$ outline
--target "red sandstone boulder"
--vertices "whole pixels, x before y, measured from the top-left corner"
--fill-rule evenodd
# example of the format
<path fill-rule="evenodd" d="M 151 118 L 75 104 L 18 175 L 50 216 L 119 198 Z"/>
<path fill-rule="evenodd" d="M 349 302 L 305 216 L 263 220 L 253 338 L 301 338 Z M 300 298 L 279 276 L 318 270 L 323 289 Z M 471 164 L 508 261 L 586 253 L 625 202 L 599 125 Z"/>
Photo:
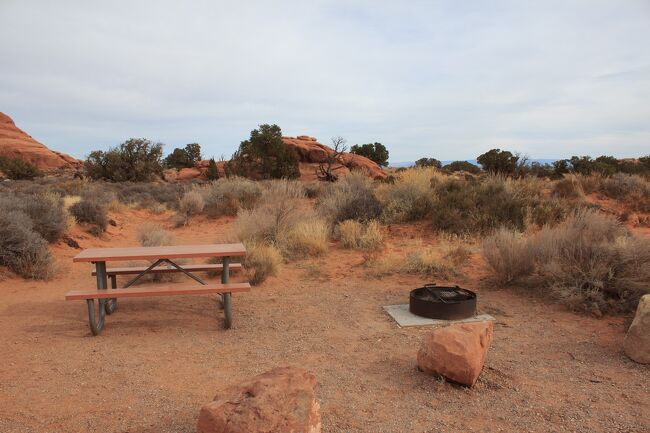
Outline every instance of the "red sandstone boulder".
<path fill-rule="evenodd" d="M 309 175 L 309 165 L 314 164 L 316 168 L 319 163 L 326 161 L 327 157 L 335 151 L 328 146 L 317 142 L 316 138 L 303 135 L 295 137 L 282 137 L 283 142 L 289 147 L 296 151 L 299 157 L 301 166 L 301 180 L 311 180 L 311 175 Z M 342 156 L 342 165 L 338 167 L 337 174 L 342 175 L 349 173 L 351 169 L 359 169 L 364 171 L 372 178 L 376 180 L 386 179 L 387 175 L 377 163 L 363 156 L 345 152 Z M 307 176 L 303 176 L 304 172 Z"/>
<path fill-rule="evenodd" d="M 473 323 L 455 324 L 435 329 L 426 335 L 417 356 L 418 368 L 427 373 L 442 376 L 451 381 L 472 387 L 481 373 L 492 337 L 493 325 L 491 321 Z"/>
<path fill-rule="evenodd" d="M 41 170 L 46 171 L 62 168 L 81 168 L 82 162 L 68 155 L 53 151 L 48 148 L 17 127 L 10 117 L 0 112 L 0 155 L 21 159 L 31 163 Z"/>
<path fill-rule="evenodd" d="M 200 412 L 197 429 L 197 433 L 321 433 L 321 424 L 319 406 L 315 398 L 314 388 L 316 384 L 315 376 L 305 370 L 291 367 L 283 367 L 274 369 L 237 385 L 229 387 L 218 393 L 213 401 L 203 406 Z"/>
<path fill-rule="evenodd" d="M 635 317 L 626 335 L 624 342 L 624 350 L 627 356 L 634 361 L 645 364 L 650 364 L 650 295 L 644 295 L 640 300 L 636 312 Z"/>

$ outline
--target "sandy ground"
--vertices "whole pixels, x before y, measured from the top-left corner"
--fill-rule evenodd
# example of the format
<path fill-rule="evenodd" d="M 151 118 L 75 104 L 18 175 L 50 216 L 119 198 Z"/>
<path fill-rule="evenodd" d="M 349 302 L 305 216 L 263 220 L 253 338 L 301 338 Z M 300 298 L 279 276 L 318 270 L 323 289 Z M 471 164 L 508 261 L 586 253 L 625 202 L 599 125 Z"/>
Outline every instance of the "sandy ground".
<path fill-rule="evenodd" d="M 462 388 L 416 371 L 416 349 L 428 328 L 398 328 L 382 309 L 383 305 L 407 302 L 408 291 L 426 281 L 416 276 L 368 277 L 361 254 L 333 248 L 325 258 L 288 263 L 280 276 L 244 294 L 234 294 L 234 329 L 222 330 L 222 315 L 213 296 L 136 299 L 121 300 L 118 312 L 107 318 L 106 328 L 98 338 L 90 336 L 84 302 L 64 302 L 64 295 L 69 289 L 94 287 L 90 265 L 70 262 L 78 251 L 62 244 L 53 247 L 62 268 L 57 278 L 48 282 L 27 281 L 4 274 L 0 283 L 0 432 L 194 432 L 200 406 L 212 398 L 217 389 L 278 366 L 292 365 L 309 369 L 317 375 L 324 432 L 650 432 L 650 367 L 631 362 L 622 352 L 623 337 L 632 317 L 595 318 L 575 313 L 524 292 L 490 287 L 479 259 L 456 282 L 479 292 L 479 310 L 497 318 L 493 343 L 482 375 L 474 389 Z M 118 223 L 100 241 L 76 228 L 72 232 L 82 247 L 136 245 L 135 229 L 144 222 L 155 220 L 169 225 L 169 214 L 152 216 L 138 210 L 114 216 Z M 175 231 L 179 243 L 208 243 L 225 239 L 230 220 L 211 221 L 202 219 Z M 393 229 L 389 245 L 399 251 L 424 232 L 427 243 L 437 241 L 418 227 L 397 227 Z"/>

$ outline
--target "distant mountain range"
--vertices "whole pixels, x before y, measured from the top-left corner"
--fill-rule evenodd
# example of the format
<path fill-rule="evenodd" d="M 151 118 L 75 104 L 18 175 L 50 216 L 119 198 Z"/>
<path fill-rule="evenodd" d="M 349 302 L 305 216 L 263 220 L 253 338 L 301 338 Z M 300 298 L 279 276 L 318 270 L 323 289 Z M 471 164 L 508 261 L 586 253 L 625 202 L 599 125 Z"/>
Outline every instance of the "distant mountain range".
<path fill-rule="evenodd" d="M 415 160 L 410 162 L 402 162 L 390 163 L 389 166 L 394 168 L 405 167 L 411 167 L 415 165 Z M 559 159 L 531 159 L 528 163 L 536 162 L 542 164 L 551 164 Z M 463 160 L 473 164 L 479 166 L 479 165 L 476 159 L 472 159 L 468 160 Z M 453 162 L 452 160 L 441 161 L 443 166 Z"/>

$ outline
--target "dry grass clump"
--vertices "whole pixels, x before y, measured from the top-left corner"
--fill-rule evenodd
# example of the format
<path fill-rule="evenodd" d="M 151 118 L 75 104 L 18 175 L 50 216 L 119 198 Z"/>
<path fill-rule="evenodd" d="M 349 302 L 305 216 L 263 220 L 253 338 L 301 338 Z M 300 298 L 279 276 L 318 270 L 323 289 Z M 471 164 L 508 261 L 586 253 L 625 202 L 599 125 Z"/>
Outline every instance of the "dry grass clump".
<path fill-rule="evenodd" d="M 432 187 L 441 182 L 444 176 L 437 170 L 433 168 L 416 168 L 403 171 L 399 174 L 394 183 L 382 185 L 378 190 L 378 195 L 384 207 L 382 217 L 385 222 L 402 222 L 418 220 L 427 216 L 433 207 L 434 203 L 434 191 Z"/>
<path fill-rule="evenodd" d="M 47 242 L 53 242 L 61 238 L 68 228 L 68 214 L 65 209 L 63 200 L 59 194 L 43 190 L 39 190 L 36 194 L 31 195 L 23 194 L 0 194 L 0 208 L 8 212 L 13 211 L 18 211 L 24 213 L 32 222 L 31 226 L 33 230 L 40 234 Z"/>
<path fill-rule="evenodd" d="M 248 270 L 250 274 L 249 282 L 253 285 L 257 285 L 265 281 L 268 277 L 277 275 L 282 263 L 282 255 L 278 248 L 273 245 L 246 242 L 247 255 L 243 263 L 244 268 Z"/>
<path fill-rule="evenodd" d="M 329 247 L 328 238 L 329 229 L 327 224 L 323 221 L 317 218 L 311 218 L 299 222 L 289 228 L 279 236 L 278 245 L 285 256 L 290 257 L 310 257 L 319 256 L 326 253 Z"/>
<path fill-rule="evenodd" d="M 42 279 L 49 279 L 55 272 L 55 263 L 45 240 L 40 234 L 33 230 L 33 222 L 27 214 L 19 211 L 9 211 L 0 207 L 0 265 L 6 266 L 14 272 L 25 278 Z"/>
<path fill-rule="evenodd" d="M 98 200 L 84 197 L 82 200 L 70 206 L 69 210 L 70 212 L 78 223 L 83 223 L 92 225 L 90 232 L 95 235 L 99 235 L 105 231 L 108 224 L 107 206 Z"/>
<path fill-rule="evenodd" d="M 530 243 L 521 234 L 516 231 L 511 229 L 501 228 L 484 240 L 482 245 L 483 255 L 486 261 L 492 269 L 495 280 L 500 283 L 510 283 L 522 277 L 530 275 L 535 268 L 535 260 Z"/>
<path fill-rule="evenodd" d="M 205 203 L 204 210 L 208 216 L 214 218 L 225 215 L 235 216 L 239 209 L 251 209 L 262 195 L 262 187 L 260 183 L 245 178 L 237 177 L 230 177 L 218 179 L 200 190 Z"/>
<path fill-rule="evenodd" d="M 552 196 L 566 199 L 579 200 L 584 199 L 584 194 L 580 180 L 575 175 L 569 175 L 559 180 L 553 185 L 552 192 Z"/>
<path fill-rule="evenodd" d="M 347 220 L 338 224 L 337 229 L 339 239 L 340 238 L 341 244 L 344 248 L 355 249 L 365 251 L 372 251 L 381 248 L 383 244 L 384 238 L 377 221 L 370 221 L 366 223 L 362 223 L 354 220 Z"/>
<path fill-rule="evenodd" d="M 601 185 L 602 179 L 601 175 L 595 174 L 590 175 L 575 175 L 575 177 L 578 181 L 582 190 L 585 194 L 591 194 L 599 190 Z"/>
<path fill-rule="evenodd" d="M 372 181 L 363 173 L 357 172 L 353 172 L 329 186 L 318 199 L 317 208 L 320 215 L 327 220 L 333 223 L 337 223 L 345 220 L 352 219 L 362 221 L 366 221 L 379 218 L 382 212 L 382 206 L 375 195 Z"/>
<path fill-rule="evenodd" d="M 408 273 L 415 273 L 433 277 L 445 278 L 449 278 L 456 275 L 456 268 L 450 263 L 439 255 L 433 248 L 425 247 L 417 250 L 407 255 L 406 259 L 402 267 L 401 272 Z"/>
<path fill-rule="evenodd" d="M 235 223 L 235 231 L 239 239 L 243 240 L 270 243 L 277 243 L 281 236 L 298 223 L 310 215 L 305 209 L 301 200 L 304 196 L 303 190 L 297 186 L 295 182 L 279 180 L 270 182 L 257 206 L 251 209 L 239 209 Z"/>
<path fill-rule="evenodd" d="M 197 190 L 193 189 L 186 192 L 181 198 L 179 202 L 178 221 L 179 225 L 187 225 L 191 217 L 196 215 L 202 212 L 204 208 L 204 200 L 202 195 Z"/>
<path fill-rule="evenodd" d="M 235 222 L 235 232 L 238 238 L 246 242 L 274 245 L 287 257 L 306 256 L 316 256 L 325 253 L 329 247 L 327 237 L 329 230 L 327 223 L 315 215 L 312 210 L 306 207 L 304 191 L 299 182 L 283 180 L 275 180 L 267 183 L 263 194 L 257 206 L 252 209 L 240 209 Z"/>
<path fill-rule="evenodd" d="M 145 247 L 160 246 L 167 246 L 175 244 L 175 238 L 174 234 L 166 230 L 158 224 L 154 223 L 146 223 L 138 229 L 137 238 L 140 244 Z"/>
<path fill-rule="evenodd" d="M 537 234 L 525 240 L 512 233 L 500 232 L 485 242 L 484 254 L 497 280 L 514 282 L 529 276 L 538 284 L 546 286 L 550 293 L 572 307 L 586 310 L 603 312 L 608 311 L 616 312 L 633 310 L 642 294 L 650 292 L 650 239 L 633 237 L 615 218 L 593 210 L 581 209 L 556 227 L 545 227 Z"/>
<path fill-rule="evenodd" d="M 472 249 L 467 245 L 459 241 L 453 245 L 449 245 L 445 247 L 445 252 L 443 257 L 457 268 L 461 268 L 468 264 L 470 260 L 472 253 Z"/>

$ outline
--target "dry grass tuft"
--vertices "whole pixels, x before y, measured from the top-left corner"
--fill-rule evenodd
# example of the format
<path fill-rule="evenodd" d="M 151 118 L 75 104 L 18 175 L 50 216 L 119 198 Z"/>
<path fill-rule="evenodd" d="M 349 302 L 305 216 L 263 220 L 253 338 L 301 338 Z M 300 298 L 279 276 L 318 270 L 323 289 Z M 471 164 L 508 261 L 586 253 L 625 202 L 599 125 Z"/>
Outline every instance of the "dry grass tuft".
<path fill-rule="evenodd" d="M 345 248 L 354 249 L 365 251 L 371 251 L 379 249 L 383 244 L 384 238 L 381 232 L 379 223 L 373 220 L 367 223 L 363 223 L 353 220 L 347 220 L 338 224 L 337 229 L 338 235 L 341 241 L 341 245 Z"/>
<path fill-rule="evenodd" d="M 318 200 L 317 206 L 319 214 L 325 219 L 333 223 L 337 223 L 345 220 L 352 219 L 360 221 L 366 221 L 379 218 L 382 212 L 382 206 L 375 195 L 372 182 L 365 174 L 358 172 L 353 172 L 338 181 L 328 186 Z"/>
<path fill-rule="evenodd" d="M 218 179 L 200 190 L 205 204 L 204 208 L 207 215 L 213 218 L 225 215 L 236 216 L 239 209 L 251 209 L 262 195 L 262 187 L 260 183 L 247 179 L 239 177 L 227 177 Z"/>
<path fill-rule="evenodd" d="M 522 277 L 530 275 L 535 270 L 535 262 L 533 253 L 529 242 L 520 234 L 514 230 L 501 228 L 492 235 L 485 239 L 482 246 L 484 258 L 492 269 L 494 278 L 499 283 L 510 283 Z"/>
<path fill-rule="evenodd" d="M 100 234 L 105 231 L 108 224 L 107 208 L 103 203 L 95 199 L 82 198 L 82 200 L 72 205 L 69 210 L 70 212 L 78 223 L 85 223 L 93 226 L 90 231 L 96 235 Z"/>
<path fill-rule="evenodd" d="M 278 245 L 285 256 L 290 257 L 311 257 L 323 255 L 328 251 L 329 244 L 328 239 L 329 228 L 325 222 L 316 218 L 311 218 L 306 220 L 298 222 L 281 234 L 278 240 Z"/>
<path fill-rule="evenodd" d="M 249 271 L 250 275 L 249 281 L 253 285 L 259 285 L 270 276 L 277 276 L 282 263 L 282 255 L 278 248 L 272 245 L 257 243 L 253 243 L 247 242 L 246 247 L 248 253 L 243 263 L 244 267 Z"/>
<path fill-rule="evenodd" d="M 195 189 L 188 191 L 181 197 L 179 204 L 179 214 L 178 222 L 183 225 L 187 225 L 191 217 L 196 215 L 202 212 L 204 208 L 204 200 L 200 192 Z"/>
<path fill-rule="evenodd" d="M 433 186 L 441 182 L 444 177 L 439 171 L 433 168 L 413 168 L 401 172 L 393 184 L 385 184 L 378 188 L 378 195 L 384 206 L 382 217 L 384 221 L 392 223 L 419 220 L 427 216 L 433 207 L 435 196 Z"/>

